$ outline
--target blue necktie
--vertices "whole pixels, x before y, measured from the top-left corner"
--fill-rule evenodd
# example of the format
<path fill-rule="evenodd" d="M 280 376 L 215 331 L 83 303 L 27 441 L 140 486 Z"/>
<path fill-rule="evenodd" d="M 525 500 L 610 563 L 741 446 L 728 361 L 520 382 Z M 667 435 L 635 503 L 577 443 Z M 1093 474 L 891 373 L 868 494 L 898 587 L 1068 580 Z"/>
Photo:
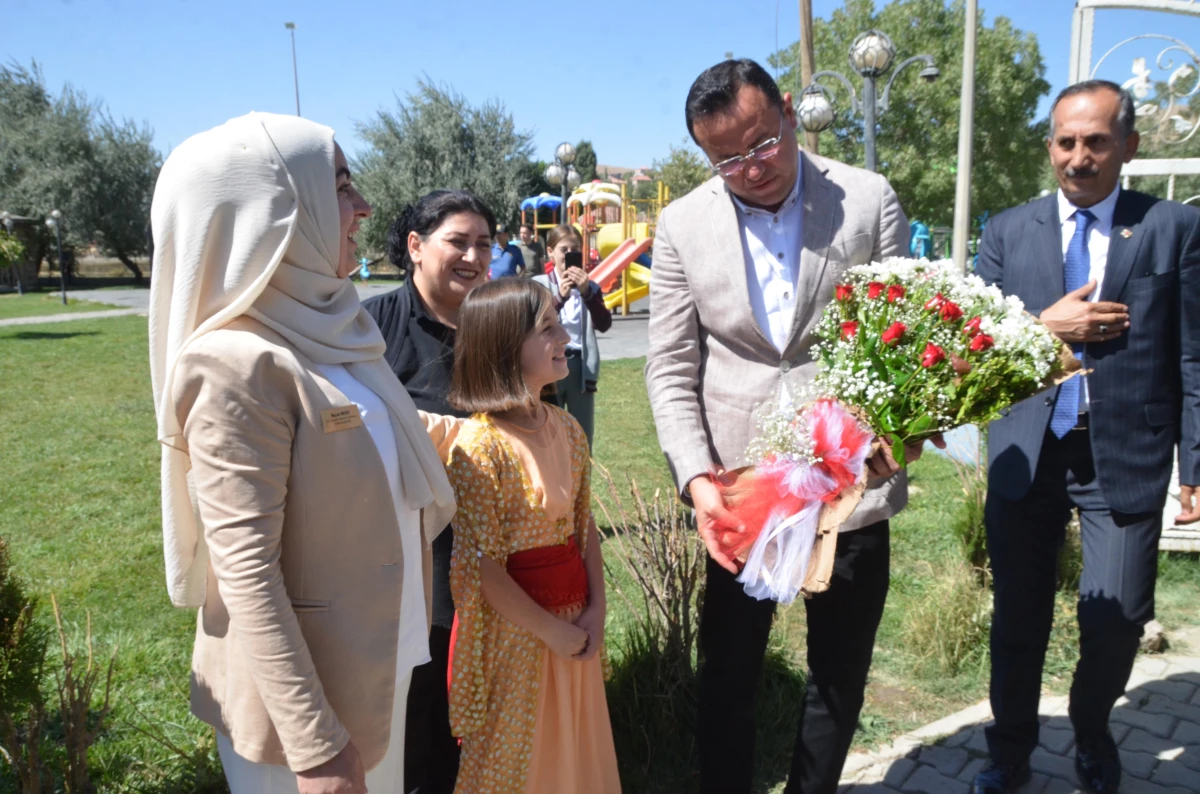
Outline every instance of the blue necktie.
<path fill-rule="evenodd" d="M 1067 293 L 1085 286 L 1089 279 L 1090 271 L 1090 257 L 1087 245 L 1087 236 L 1091 223 L 1095 221 L 1095 216 L 1086 210 L 1076 210 L 1075 215 L 1075 230 L 1067 249 L 1064 262 L 1064 285 Z M 1079 412 L 1081 375 L 1067 381 L 1060 386 L 1049 427 L 1056 437 L 1061 439 L 1077 425 Z M 1076 356 L 1082 360 L 1083 344 L 1072 345 Z"/>

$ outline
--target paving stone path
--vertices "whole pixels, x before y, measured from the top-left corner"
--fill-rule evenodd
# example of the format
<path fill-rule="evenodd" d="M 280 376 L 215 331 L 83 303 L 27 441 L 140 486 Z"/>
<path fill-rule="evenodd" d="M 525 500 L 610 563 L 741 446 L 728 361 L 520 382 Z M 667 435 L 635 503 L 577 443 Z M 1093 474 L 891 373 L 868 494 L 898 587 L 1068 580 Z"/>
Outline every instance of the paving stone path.
<path fill-rule="evenodd" d="M 1111 728 L 1118 743 L 1125 775 L 1121 789 L 1122 794 L 1195 794 L 1200 791 L 1200 656 L 1169 654 L 1138 657 L 1127 691 L 1112 714 Z M 987 700 L 921 728 L 876 752 L 852 755 L 845 764 L 839 794 L 966 794 L 975 775 L 984 767 L 988 758 L 983 729 L 993 718 Z M 1031 758 L 1034 777 L 1017 794 L 1072 794 L 1078 790 L 1074 768 L 1074 736 L 1067 715 L 1067 697 L 1043 697 L 1040 707 L 1041 722 L 1040 745 Z"/>

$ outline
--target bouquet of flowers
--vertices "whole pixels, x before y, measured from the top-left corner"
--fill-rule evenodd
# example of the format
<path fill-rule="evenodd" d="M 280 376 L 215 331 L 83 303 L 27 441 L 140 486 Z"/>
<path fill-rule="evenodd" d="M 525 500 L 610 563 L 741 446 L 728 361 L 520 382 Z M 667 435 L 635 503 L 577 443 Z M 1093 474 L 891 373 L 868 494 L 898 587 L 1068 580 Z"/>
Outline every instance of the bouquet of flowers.
<path fill-rule="evenodd" d="M 1009 406 L 1078 373 L 1080 366 L 1071 349 L 1026 311 L 1018 298 L 1006 297 L 974 275 L 963 275 L 952 263 L 897 258 L 850 268 L 819 323 L 814 353 L 821 365 L 813 387 L 819 397 L 796 411 L 774 412 L 763 418 L 763 431 L 746 453 L 754 465 L 716 478 L 737 526 L 717 526 L 718 541 L 730 558 L 745 562 L 739 577 L 749 595 L 788 603 L 801 593 L 810 596 L 828 587 L 837 529 L 857 506 L 866 481 L 866 461 L 879 441 L 889 438 L 896 463 L 904 466 L 904 446 L 965 424 L 983 424 L 996 418 Z"/>
<path fill-rule="evenodd" d="M 903 447 L 965 424 L 986 424 L 1012 405 L 1079 372 L 1080 366 L 1071 349 L 1029 313 L 1017 296 L 1006 296 L 973 274 L 962 274 L 952 262 L 893 258 L 849 269 L 817 327 L 814 354 L 822 364 L 815 382 L 816 390 L 860 409 L 877 436 L 891 438 L 895 460 L 903 466 Z"/>

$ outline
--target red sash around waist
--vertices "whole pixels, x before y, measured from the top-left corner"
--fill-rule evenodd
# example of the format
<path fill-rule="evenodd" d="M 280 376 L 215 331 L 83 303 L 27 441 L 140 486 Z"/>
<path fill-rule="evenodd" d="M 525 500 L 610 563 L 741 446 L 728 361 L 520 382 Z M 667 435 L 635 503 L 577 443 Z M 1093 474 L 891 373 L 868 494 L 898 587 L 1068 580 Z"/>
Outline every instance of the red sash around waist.
<path fill-rule="evenodd" d="M 584 604 L 588 596 L 588 585 L 586 569 L 575 539 L 571 537 L 564 545 L 536 548 L 514 553 L 507 558 L 506 570 L 516 583 L 540 606 L 550 611 Z"/>
<path fill-rule="evenodd" d="M 552 612 L 586 604 L 589 592 L 586 568 L 574 536 L 566 544 L 526 550 L 509 555 L 505 568 L 512 578 L 539 606 Z M 457 612 L 452 627 L 447 678 L 448 688 L 453 678 L 453 662 L 459 624 Z"/>

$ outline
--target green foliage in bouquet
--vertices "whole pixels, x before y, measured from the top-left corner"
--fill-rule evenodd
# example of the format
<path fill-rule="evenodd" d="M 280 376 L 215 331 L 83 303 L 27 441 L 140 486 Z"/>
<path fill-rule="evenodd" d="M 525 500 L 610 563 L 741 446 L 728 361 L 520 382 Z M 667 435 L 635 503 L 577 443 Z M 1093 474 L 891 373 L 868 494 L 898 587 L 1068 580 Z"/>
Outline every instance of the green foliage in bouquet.
<path fill-rule="evenodd" d="M 949 261 L 935 262 L 894 258 L 849 269 L 815 331 L 819 339 L 814 352 L 821 365 L 816 381 L 817 390 L 861 409 L 877 434 L 891 439 L 896 460 L 904 461 L 902 445 L 917 443 L 941 431 L 967 424 L 983 425 L 999 417 L 1008 407 L 1060 381 L 1079 365 L 1068 348 L 1027 311 L 1016 296 L 1006 297 L 974 275 L 964 275 Z"/>

